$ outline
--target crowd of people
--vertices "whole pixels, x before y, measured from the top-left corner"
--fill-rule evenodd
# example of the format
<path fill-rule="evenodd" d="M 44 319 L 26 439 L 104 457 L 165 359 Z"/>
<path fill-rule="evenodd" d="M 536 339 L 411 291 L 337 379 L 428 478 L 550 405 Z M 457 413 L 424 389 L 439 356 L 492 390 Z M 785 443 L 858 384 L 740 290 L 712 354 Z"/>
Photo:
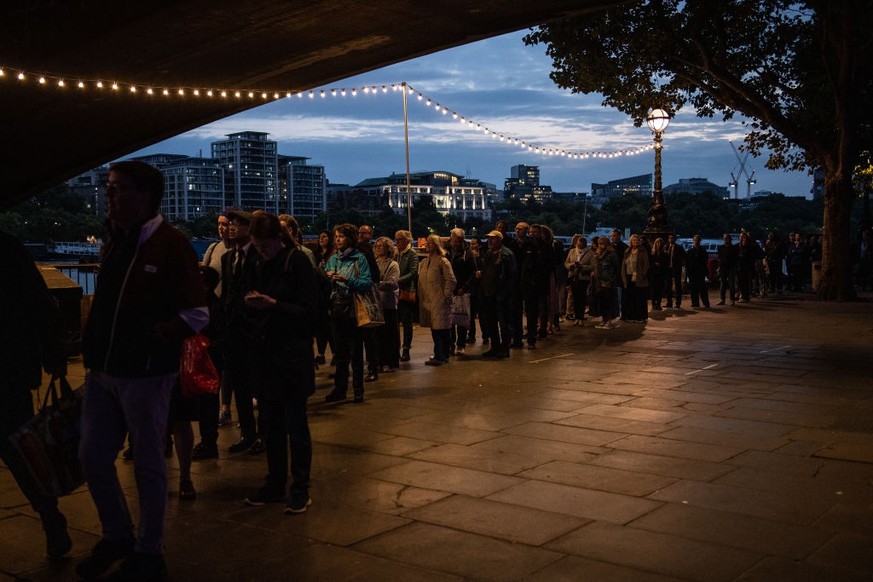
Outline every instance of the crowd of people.
<path fill-rule="evenodd" d="M 306 245 L 294 217 L 232 208 L 218 216 L 218 236 L 199 262 L 185 237 L 159 215 L 164 180 L 157 170 L 140 162 L 124 162 L 111 166 L 106 195 L 110 230 L 82 343 L 86 373 L 80 456 L 102 527 L 102 538 L 75 570 L 84 579 L 98 578 L 121 561 L 116 580 L 148 580 L 165 574 L 163 549 L 168 480 L 165 458 L 172 435 L 179 463 L 178 498 L 185 501 L 198 497 L 190 472 L 192 462 L 233 454 L 266 454 L 266 478 L 243 501 L 252 506 L 285 501 L 285 514 L 304 514 L 312 502 L 309 493 L 312 446 L 307 416 L 308 399 L 314 395 L 318 369 L 329 366 L 332 388 L 323 398 L 330 403 L 351 402 L 364 403 L 365 386 L 409 363 L 414 331 L 429 328 L 434 351 L 423 365 L 444 366 L 455 358 L 467 358 L 467 347 L 482 342 L 481 358 L 501 360 L 520 349 L 533 350 L 563 325 L 610 330 L 623 322 L 644 323 L 652 310 L 681 309 L 686 296 L 692 308 L 710 308 L 709 285 L 717 279 L 720 305 L 781 292 L 785 281 L 792 290 L 804 289 L 821 251 L 815 240 L 792 234 L 785 242 L 771 233 L 762 246 L 744 232 L 736 243 L 727 234 L 713 258 L 696 235 L 687 251 L 672 235 L 652 240 L 634 233 L 625 244 L 619 231 L 589 240 L 577 233 L 566 250 L 547 225 L 518 222 L 511 236 L 503 219 L 481 240 L 455 227 L 446 238 L 432 233 L 418 252 L 407 229 L 374 240 L 371 225 L 339 224 Z M 64 360 L 50 331 L 56 327 L 41 306 L 47 293 L 30 265 L 8 259 L 31 285 L 14 303 L 34 307 L 44 318 L 43 337 L 26 335 L 24 324 L 11 328 L 24 351 L 0 363 L 11 370 L 29 358 L 28 377 L 2 386 L 21 405 L 0 414 L 5 434 L 21 423 L 41 365 L 55 377 L 64 373 Z M 182 341 L 198 332 L 210 339 L 209 353 L 221 377 L 220 393 L 184 398 L 177 382 Z M 50 557 L 66 555 L 72 545 L 56 499 L 37 493 L 10 449 L 0 445 L 0 452 L 43 522 Z M 127 437 L 139 499 L 139 525 L 135 529 L 116 471 L 116 459 Z M 369 293 L 381 304 L 384 324 L 373 327 L 358 326 L 356 301 Z M 218 447 L 219 427 L 237 425 L 240 437 L 222 453 Z M 199 442 L 195 445 L 192 421 L 199 421 Z M 860 250 L 869 259 L 869 232 Z M 8 369 L 0 378 L 16 378 Z"/>

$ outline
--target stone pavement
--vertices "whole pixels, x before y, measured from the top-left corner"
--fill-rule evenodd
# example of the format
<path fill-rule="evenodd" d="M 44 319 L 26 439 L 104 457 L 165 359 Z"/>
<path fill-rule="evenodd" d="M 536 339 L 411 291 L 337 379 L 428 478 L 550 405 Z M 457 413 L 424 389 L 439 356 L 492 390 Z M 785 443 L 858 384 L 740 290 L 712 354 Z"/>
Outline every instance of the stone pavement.
<path fill-rule="evenodd" d="M 166 556 L 172 580 L 704 580 L 873 580 L 873 301 L 825 305 L 805 297 L 787 296 L 733 307 L 655 312 L 647 325 L 626 323 L 613 331 L 568 327 L 533 350 L 517 350 L 509 361 L 480 361 L 480 344 L 440 369 L 423 366 L 431 346 L 428 330 L 418 330 L 411 364 L 368 385 L 365 404 L 322 404 L 329 382 L 323 369 L 310 413 L 314 444 L 312 507 L 305 515 L 283 516 L 281 504 L 250 509 L 240 500 L 259 485 L 265 470 L 264 456 L 222 454 L 220 460 L 194 463 L 197 501 L 180 503 L 172 468 Z M 4 468 L 0 469 L 0 579 L 74 580 L 73 567 L 98 539 L 98 519 L 85 489 L 61 500 L 75 543 L 71 559 L 49 564 L 39 524 Z M 131 465 L 119 460 L 122 483 L 134 494 Z M 236 428 L 221 428 L 222 449 L 238 438 Z"/>

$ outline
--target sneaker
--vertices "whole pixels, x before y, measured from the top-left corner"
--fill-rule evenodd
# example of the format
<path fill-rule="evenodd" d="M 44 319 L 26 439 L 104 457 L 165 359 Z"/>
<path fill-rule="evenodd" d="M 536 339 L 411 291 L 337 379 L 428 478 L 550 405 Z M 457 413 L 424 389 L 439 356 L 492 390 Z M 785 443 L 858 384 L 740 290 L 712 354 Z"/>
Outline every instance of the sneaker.
<path fill-rule="evenodd" d="M 244 438 L 231 445 L 227 450 L 232 453 L 237 453 L 245 451 L 249 449 L 252 445 L 254 441 L 253 439 L 248 439 Z"/>
<path fill-rule="evenodd" d="M 426 361 L 424 365 L 433 366 L 441 366 L 447 363 L 446 361 L 439 359 L 433 358 Z"/>
<path fill-rule="evenodd" d="M 609 329 L 609 327 L 607 323 L 603 322 L 593 326 L 597 329 Z"/>
<path fill-rule="evenodd" d="M 286 498 L 283 492 L 273 492 L 262 487 L 253 494 L 246 497 L 244 501 L 247 505 L 254 506 L 262 506 L 269 503 L 273 503 L 282 501 Z"/>
<path fill-rule="evenodd" d="M 324 355 L 320 354 L 315 357 L 315 364 L 320 365 L 322 365 L 326 363 L 326 359 Z"/>
<path fill-rule="evenodd" d="M 291 501 L 286 506 L 283 513 L 291 515 L 304 513 L 307 511 L 308 507 L 312 505 L 312 501 L 310 497 L 305 494 L 301 496 L 292 495 Z"/>
<path fill-rule="evenodd" d="M 135 538 L 131 537 L 130 538 L 121 540 L 112 540 L 102 539 L 95 545 L 90 554 L 81 561 L 75 568 L 76 573 L 80 578 L 87 579 L 96 579 L 112 567 L 115 562 L 127 558 L 133 553 L 133 549 L 135 542 Z"/>
<path fill-rule="evenodd" d="M 195 500 L 197 496 L 196 491 L 191 480 L 180 480 L 179 487 L 179 499 L 183 501 Z"/>
<path fill-rule="evenodd" d="M 465 355 L 466 352 L 465 347 L 466 346 L 458 346 L 456 350 L 456 353 L 459 355 Z"/>
<path fill-rule="evenodd" d="M 347 398 L 346 394 L 332 391 L 325 396 L 325 402 L 336 402 L 344 400 Z"/>
<path fill-rule="evenodd" d="M 214 459 L 218 458 L 218 451 L 217 446 L 211 445 L 206 445 L 201 442 L 194 447 L 192 454 L 192 460 L 199 460 Z"/>
<path fill-rule="evenodd" d="M 227 425 L 231 423 L 231 416 L 230 411 L 221 411 L 219 415 L 218 425 L 219 427 Z"/>
<path fill-rule="evenodd" d="M 249 448 L 247 450 L 248 454 L 253 455 L 262 454 L 265 450 L 265 446 L 263 440 L 260 438 L 256 438 Z"/>
<path fill-rule="evenodd" d="M 725 301 L 723 300 L 721 300 L 717 302 L 716 305 L 725 305 Z"/>
<path fill-rule="evenodd" d="M 132 552 L 125 560 L 118 571 L 106 580 L 121 582 L 141 582 L 159 580 L 166 578 L 167 569 L 163 555 L 147 554 L 139 552 Z"/>
<path fill-rule="evenodd" d="M 409 348 L 403 348 L 401 354 L 400 361 L 405 362 L 411 361 L 410 360 L 410 353 Z"/>
<path fill-rule="evenodd" d="M 59 511 L 55 510 L 42 517 L 46 540 L 46 554 L 51 559 L 58 559 L 64 557 L 72 548 L 72 541 L 68 534 L 66 518 Z"/>

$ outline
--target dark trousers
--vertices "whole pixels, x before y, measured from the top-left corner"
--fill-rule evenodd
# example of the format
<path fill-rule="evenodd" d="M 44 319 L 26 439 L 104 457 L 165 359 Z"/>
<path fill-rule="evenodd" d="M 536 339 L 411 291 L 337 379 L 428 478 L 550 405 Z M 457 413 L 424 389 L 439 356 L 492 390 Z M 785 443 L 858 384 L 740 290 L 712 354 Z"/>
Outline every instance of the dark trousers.
<path fill-rule="evenodd" d="M 740 269 L 738 272 L 738 281 L 739 289 L 738 291 L 741 298 L 747 301 L 750 300 L 752 288 L 752 278 L 753 272 L 745 269 Z"/>
<path fill-rule="evenodd" d="M 379 353 L 379 362 L 381 366 L 387 366 L 391 368 L 399 368 L 400 333 L 398 323 L 398 309 L 384 309 L 385 324 L 376 328 L 378 337 Z"/>
<path fill-rule="evenodd" d="M 401 301 L 398 304 L 398 316 L 403 329 L 402 348 L 407 350 L 411 348 L 413 333 L 414 311 L 417 303 Z"/>
<path fill-rule="evenodd" d="M 520 285 L 516 290 L 512 304 L 511 311 L 512 339 L 512 346 L 521 347 L 524 337 L 524 322 L 525 304 Z"/>
<path fill-rule="evenodd" d="M 498 301 L 497 296 L 483 296 L 479 304 L 483 336 L 490 337 L 492 349 L 508 349 L 513 340 L 513 329 L 511 323 L 512 309 L 505 303 Z"/>
<path fill-rule="evenodd" d="M 451 345 L 451 329 L 431 329 L 431 332 L 434 345 L 434 359 L 444 361 L 448 361 L 449 357 L 449 349 Z"/>
<path fill-rule="evenodd" d="M 736 271 L 729 271 L 727 272 L 723 272 L 719 274 L 720 284 L 720 297 L 721 301 L 725 301 L 727 292 L 729 292 L 729 297 L 731 301 L 736 301 Z"/>
<path fill-rule="evenodd" d="M 663 274 L 656 274 L 651 276 L 650 283 L 650 294 L 652 306 L 656 308 L 660 308 L 663 300 L 664 282 L 665 278 Z"/>
<path fill-rule="evenodd" d="M 479 315 L 479 297 L 478 292 L 474 291 L 470 296 L 470 321 L 468 331 L 467 342 L 471 344 L 476 342 L 476 320 Z M 487 338 L 487 335 L 482 336 Z"/>
<path fill-rule="evenodd" d="M 333 338 L 331 332 L 331 326 L 329 314 L 323 314 L 318 317 L 316 332 L 316 343 L 317 353 L 320 355 L 324 355 L 328 346 L 330 347 L 332 355 L 334 352 Z"/>
<path fill-rule="evenodd" d="M 606 322 L 618 316 L 618 310 L 617 306 L 618 300 L 617 292 L 615 287 L 598 287 L 596 291 L 598 298 L 598 306 L 603 322 Z"/>
<path fill-rule="evenodd" d="M 234 368 L 236 369 L 225 368 L 224 375 L 230 390 L 235 398 L 238 417 L 242 439 L 251 440 L 255 439 L 258 435 L 258 431 L 255 418 L 253 404 L 253 395 L 249 370 L 244 368 Z"/>
<path fill-rule="evenodd" d="M 588 294 L 588 287 L 591 281 L 583 280 L 573 280 L 571 285 L 573 300 L 574 315 L 577 320 L 584 320 Z"/>
<path fill-rule="evenodd" d="M 689 278 L 689 291 L 691 303 L 693 307 L 698 307 L 702 303 L 706 307 L 710 307 L 710 304 L 706 282 L 704 276 L 694 277 Z"/>
<path fill-rule="evenodd" d="M 262 421 L 265 426 L 265 444 L 268 471 L 265 488 L 277 493 L 283 492 L 287 482 L 289 463 L 288 457 L 290 448 L 291 494 L 304 494 L 308 492 L 312 457 L 312 444 L 308 422 L 306 398 L 296 397 L 285 401 L 266 400 L 259 403 Z"/>
<path fill-rule="evenodd" d="M 350 363 L 352 370 L 352 386 L 355 395 L 362 395 L 364 391 L 364 370 L 363 339 L 354 317 L 339 316 L 331 319 L 334 341 L 336 365 L 334 379 L 334 393 L 345 395 L 348 389 L 349 369 Z"/>
<path fill-rule="evenodd" d="M 211 448 L 217 447 L 219 406 L 220 399 L 219 394 L 203 394 L 198 397 L 199 415 L 199 425 L 200 439 L 204 446 Z"/>
<path fill-rule="evenodd" d="M 542 326 L 547 325 L 548 303 L 548 290 L 543 291 L 535 289 L 530 289 L 525 291 L 524 302 L 524 309 L 526 322 L 527 326 L 526 331 L 526 338 L 529 344 L 535 345 L 539 331 L 541 335 L 545 336 L 547 332 L 547 328 Z M 541 314 L 547 315 L 545 318 L 541 318 Z"/>
<path fill-rule="evenodd" d="M 769 291 L 772 293 L 781 292 L 783 288 L 782 271 L 782 259 L 771 259 L 767 258 L 767 264 L 769 272 Z"/>
<path fill-rule="evenodd" d="M 380 364 L 380 348 L 376 328 L 364 328 L 360 330 L 365 350 L 365 356 L 368 371 L 373 372 L 378 372 Z"/>
<path fill-rule="evenodd" d="M 666 298 L 667 306 L 671 308 L 674 304 L 677 308 L 681 307 L 682 291 L 682 287 L 683 283 L 682 278 L 682 268 L 670 270 L 668 271 L 666 283 Z"/>
<path fill-rule="evenodd" d="M 56 497 L 46 495 L 41 492 L 34 481 L 24 461 L 13 447 L 8 437 L 15 432 L 34 415 L 32 395 L 31 391 L 17 387 L 0 386 L 0 394 L 4 395 L 2 404 L 3 410 L 0 410 L 0 459 L 7 466 L 22 492 L 34 510 L 40 515 L 44 527 L 49 527 L 64 520 L 58 509 L 58 501 Z"/>

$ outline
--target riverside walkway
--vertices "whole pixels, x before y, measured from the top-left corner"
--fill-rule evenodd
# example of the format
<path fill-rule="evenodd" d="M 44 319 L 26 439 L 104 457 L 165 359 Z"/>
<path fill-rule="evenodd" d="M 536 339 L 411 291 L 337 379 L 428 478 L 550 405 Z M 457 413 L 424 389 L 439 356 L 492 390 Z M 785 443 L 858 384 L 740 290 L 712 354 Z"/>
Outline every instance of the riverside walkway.
<path fill-rule="evenodd" d="M 167 557 L 171 580 L 402 580 L 791 581 L 795 580 L 873 580 L 873 303 L 869 294 L 854 303 L 823 304 L 806 297 L 788 295 L 731 307 L 654 312 L 647 324 L 624 323 L 613 331 L 569 327 L 530 350 L 516 350 L 508 361 L 479 360 L 480 344 L 441 368 L 423 366 L 431 346 L 429 330 L 418 330 L 411 363 L 367 386 L 365 404 L 323 404 L 329 384 L 324 366 L 310 411 L 314 450 L 311 509 L 301 516 L 282 515 L 282 505 L 248 508 L 240 500 L 261 484 L 266 458 L 223 452 L 239 435 L 234 427 L 221 428 L 221 459 L 193 464 L 197 501 L 178 502 L 176 461 L 171 459 Z M 75 564 L 99 538 L 98 518 L 85 488 L 61 500 L 75 544 L 69 560 L 46 561 L 41 527 L 5 469 L 0 467 L 0 580 L 73 580 Z M 118 460 L 121 478 L 135 500 L 131 464 Z"/>

